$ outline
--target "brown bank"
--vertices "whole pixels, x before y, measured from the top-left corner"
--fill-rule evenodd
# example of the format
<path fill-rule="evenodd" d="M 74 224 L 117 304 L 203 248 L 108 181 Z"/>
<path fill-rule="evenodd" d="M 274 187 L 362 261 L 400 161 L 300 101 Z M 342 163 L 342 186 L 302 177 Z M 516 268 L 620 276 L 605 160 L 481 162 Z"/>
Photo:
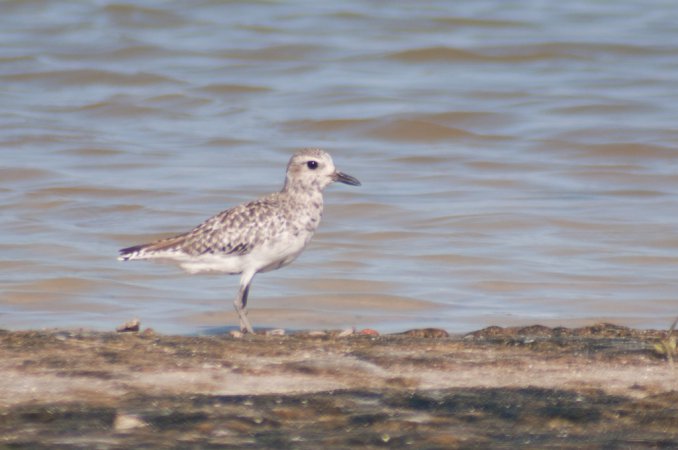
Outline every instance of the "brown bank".
<path fill-rule="evenodd" d="M 505 329 L 493 327 L 463 336 L 444 337 L 444 333 L 425 331 L 385 336 L 373 336 L 301 333 L 289 336 L 249 336 L 239 339 L 228 336 L 194 337 L 163 336 L 152 333 L 109 333 L 58 331 L 0 332 L 0 448 L 345 448 L 678 448 L 678 398 L 675 369 L 654 346 L 666 333 L 606 325 L 575 329 L 535 327 Z"/>

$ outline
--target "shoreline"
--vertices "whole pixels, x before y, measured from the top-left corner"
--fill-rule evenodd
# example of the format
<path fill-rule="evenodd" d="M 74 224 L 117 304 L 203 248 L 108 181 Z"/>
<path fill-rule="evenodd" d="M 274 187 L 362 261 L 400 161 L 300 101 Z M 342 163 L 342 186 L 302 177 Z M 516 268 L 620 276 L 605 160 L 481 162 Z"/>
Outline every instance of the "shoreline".
<path fill-rule="evenodd" d="M 525 446 L 530 435 L 538 433 L 540 445 L 564 445 L 563 433 L 586 440 L 587 436 L 605 443 L 661 442 L 678 444 L 677 382 L 675 368 L 654 348 L 667 332 L 603 324 L 573 329 L 538 326 L 506 328 L 492 327 L 463 335 L 444 336 L 440 331 L 416 331 L 382 336 L 353 334 L 298 332 L 290 335 L 218 336 L 172 336 L 146 332 L 128 333 L 59 330 L 39 331 L 0 331 L 0 445 L 37 448 L 66 446 L 88 448 L 103 437 L 114 448 L 140 443 L 160 447 L 181 438 L 196 446 L 266 447 L 278 443 L 283 448 L 311 448 L 318 445 L 355 446 L 420 446 L 450 448 L 511 442 Z"/>

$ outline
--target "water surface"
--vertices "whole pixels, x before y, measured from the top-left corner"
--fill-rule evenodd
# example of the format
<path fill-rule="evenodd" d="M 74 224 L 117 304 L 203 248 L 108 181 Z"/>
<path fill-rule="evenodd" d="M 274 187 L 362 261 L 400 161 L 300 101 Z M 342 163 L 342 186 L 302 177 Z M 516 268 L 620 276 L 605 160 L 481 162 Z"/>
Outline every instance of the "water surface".
<path fill-rule="evenodd" d="M 107 330 L 134 316 L 160 332 L 185 333 L 219 332 L 238 323 L 231 306 L 239 278 L 215 275 L 188 276 L 175 266 L 147 262 L 119 263 L 116 249 L 188 230 L 217 211 L 281 188 L 287 159 L 298 148 L 313 146 L 330 150 L 338 168 L 362 180 L 362 188 L 339 185 L 327 188 L 325 219 L 309 248 L 292 266 L 254 278 L 249 314 L 255 326 L 298 328 L 373 327 L 386 332 L 424 325 L 466 332 L 483 326 L 536 323 L 571 326 L 603 320 L 640 327 L 666 327 L 676 314 L 678 254 L 678 43 L 678 4 L 663 1 L 573 2 L 492 1 L 342 2 L 333 5 L 313 2 L 121 2 L 104 0 L 50 2 L 4 1 L 0 18 L 0 224 L 0 328 L 84 327 Z"/>

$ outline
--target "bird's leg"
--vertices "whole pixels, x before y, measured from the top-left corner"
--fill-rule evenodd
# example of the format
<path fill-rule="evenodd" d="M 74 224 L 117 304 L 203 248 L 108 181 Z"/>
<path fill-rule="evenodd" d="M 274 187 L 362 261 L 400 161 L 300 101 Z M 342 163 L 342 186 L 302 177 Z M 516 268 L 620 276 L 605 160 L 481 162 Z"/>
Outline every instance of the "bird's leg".
<path fill-rule="evenodd" d="M 247 317 L 247 312 L 246 307 L 251 279 L 253 275 L 249 276 L 243 275 L 238 293 L 234 302 L 234 306 L 239 318 L 241 332 L 254 334 L 253 329 Z"/>

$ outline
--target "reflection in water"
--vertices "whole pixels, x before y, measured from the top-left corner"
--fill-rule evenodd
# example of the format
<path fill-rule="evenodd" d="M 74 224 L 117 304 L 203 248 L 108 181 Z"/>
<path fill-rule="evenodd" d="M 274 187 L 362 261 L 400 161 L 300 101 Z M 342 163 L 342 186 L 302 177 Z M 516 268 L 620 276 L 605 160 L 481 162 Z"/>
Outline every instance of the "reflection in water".
<path fill-rule="evenodd" d="M 237 279 L 221 276 L 188 277 L 173 265 L 146 265 L 143 270 L 115 262 L 116 250 L 130 242 L 142 242 L 188 229 L 213 213 L 281 187 L 281 169 L 294 149 L 310 146 L 327 147 L 346 171 L 364 182 L 361 191 L 328 190 L 325 219 L 312 245 L 293 266 L 258 277 L 250 313 L 256 324 L 297 328 L 367 326 L 386 331 L 432 325 L 459 332 L 493 324 L 534 323 L 572 325 L 604 319 L 635 326 L 666 327 L 675 315 L 678 175 L 675 87 L 677 43 L 674 5 L 621 1 L 612 15 L 609 4 L 578 1 L 536 8 L 530 2 L 420 2 L 416 5 L 352 2 L 329 4 L 199 2 L 131 5 L 110 1 L 46 4 L 38 11 L 31 2 L 5 1 L 0 22 L 0 81 L 3 85 L 0 119 L 1 240 L 0 328 L 84 326 L 108 330 L 135 315 L 158 331 L 190 333 L 235 322 L 230 306 Z"/>

